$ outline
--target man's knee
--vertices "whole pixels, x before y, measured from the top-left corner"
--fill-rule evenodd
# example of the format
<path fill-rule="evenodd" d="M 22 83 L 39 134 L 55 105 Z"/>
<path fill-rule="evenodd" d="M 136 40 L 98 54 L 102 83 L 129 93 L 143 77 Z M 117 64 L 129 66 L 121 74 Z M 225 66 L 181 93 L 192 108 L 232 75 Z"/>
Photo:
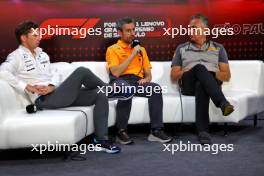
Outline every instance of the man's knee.
<path fill-rule="evenodd" d="M 76 74 L 80 75 L 84 75 L 92 73 L 90 69 L 86 68 L 81 66 L 82 67 L 78 67 L 74 72 Z"/>
<path fill-rule="evenodd" d="M 159 84 L 152 82 L 148 82 L 150 83 L 145 83 L 145 92 L 146 90 L 145 94 L 146 93 L 152 96 L 153 95 L 158 95 L 156 94 L 161 95 L 162 95 L 162 88 Z"/>

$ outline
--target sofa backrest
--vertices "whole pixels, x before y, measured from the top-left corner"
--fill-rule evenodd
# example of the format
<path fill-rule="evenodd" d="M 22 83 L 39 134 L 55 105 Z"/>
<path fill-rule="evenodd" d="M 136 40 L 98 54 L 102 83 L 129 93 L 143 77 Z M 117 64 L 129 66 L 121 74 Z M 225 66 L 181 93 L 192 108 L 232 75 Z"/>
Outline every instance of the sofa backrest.
<path fill-rule="evenodd" d="M 264 65 L 262 61 L 254 60 L 233 60 L 229 62 L 231 74 L 231 78 L 229 82 L 224 82 L 223 86 L 223 90 L 225 91 L 232 90 L 245 90 L 254 92 L 260 95 L 264 95 Z M 167 85 L 168 87 L 168 93 L 173 93 L 178 92 L 177 88 L 179 87 L 176 84 L 171 82 L 170 77 L 171 66 L 171 62 L 151 62 L 151 63 L 153 67 L 152 69 L 153 81 L 158 83 L 161 85 Z"/>
<path fill-rule="evenodd" d="M 229 82 L 225 82 L 223 85 L 223 90 L 246 90 L 255 92 L 260 95 L 264 95 L 264 72 L 263 67 L 264 65 L 262 61 L 256 61 L 258 60 L 253 61 L 251 60 L 245 61 L 247 60 L 240 61 L 242 60 L 238 60 L 236 61 L 229 61 L 230 68 L 231 72 L 231 78 Z"/>
<path fill-rule="evenodd" d="M 55 62 L 57 63 L 52 63 L 51 65 L 52 69 L 56 69 L 58 73 L 60 76 L 61 81 L 65 80 L 75 69 L 75 68 L 72 64 L 65 62 Z"/>
<path fill-rule="evenodd" d="M 178 92 L 178 85 L 177 83 L 173 83 L 170 78 L 171 66 L 171 62 L 151 62 L 152 68 L 152 81 L 159 84 L 162 88 L 168 90 L 166 91 L 168 94 L 175 93 L 177 94 Z"/>
<path fill-rule="evenodd" d="M 259 94 L 264 95 L 264 72 L 263 67 L 264 65 L 262 61 L 244 61 L 238 60 L 240 61 L 229 61 L 231 73 L 231 78 L 229 82 L 224 82 L 223 86 L 223 90 L 246 90 L 255 92 Z M 168 93 L 178 93 L 178 86 L 176 83 L 172 83 L 170 77 L 171 65 L 171 61 L 165 62 L 151 62 L 152 68 L 152 77 L 153 75 L 152 81 L 157 83 L 166 88 Z M 75 68 L 82 66 L 86 67 L 90 69 L 105 82 L 109 82 L 108 72 L 106 62 L 72 62 Z"/>
<path fill-rule="evenodd" d="M 223 90 L 246 90 L 251 91 L 264 96 L 264 65 L 262 61 L 229 61 L 230 65 L 231 73 L 231 81 L 223 83 Z M 29 102 L 24 95 L 19 94 L 6 82 L 0 79 L 0 85 L 1 89 L 0 94 L 0 124 L 4 117 L 8 114 L 12 114 L 15 110 L 20 109 L 25 107 Z M 81 66 L 89 68 L 96 75 L 106 82 L 109 82 L 108 72 L 106 62 L 75 62 L 71 64 L 64 62 L 60 62 L 56 63 L 52 63 L 52 67 L 57 69 L 61 76 L 62 80 L 66 79 L 76 68 Z M 153 68 L 152 69 L 153 81 L 159 84 L 167 89 L 167 93 L 178 93 L 178 88 L 177 84 L 171 82 L 170 78 L 171 62 L 151 62 Z"/>

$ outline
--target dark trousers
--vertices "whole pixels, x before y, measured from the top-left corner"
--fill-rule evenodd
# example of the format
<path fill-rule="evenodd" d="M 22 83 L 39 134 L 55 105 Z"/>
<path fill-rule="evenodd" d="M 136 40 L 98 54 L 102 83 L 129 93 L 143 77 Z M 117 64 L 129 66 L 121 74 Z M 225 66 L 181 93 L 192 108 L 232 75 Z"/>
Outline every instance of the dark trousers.
<path fill-rule="evenodd" d="M 184 95 L 195 96 L 196 122 L 196 126 L 198 131 L 208 131 L 209 121 L 209 101 L 211 97 L 211 101 L 212 100 L 216 107 L 220 107 L 222 103 L 226 102 L 227 101 L 221 89 L 221 84 L 223 83 L 215 78 L 215 73 L 211 72 L 208 71 L 204 65 L 198 64 L 188 71 L 183 74 L 180 85 L 182 90 L 182 94 Z"/>
<path fill-rule="evenodd" d="M 136 90 L 135 96 L 144 97 L 148 98 L 149 111 L 151 126 L 152 129 L 157 128 L 163 128 L 162 116 L 163 112 L 163 102 L 161 90 L 159 93 L 152 91 L 150 94 L 148 90 L 154 90 L 154 87 L 159 87 L 160 91 L 161 89 L 160 85 L 157 84 L 152 82 L 146 83 L 142 85 L 146 91 L 142 91 L 138 92 L 137 91 L 139 88 L 137 81 L 141 79 L 140 77 L 133 75 L 125 75 L 113 80 L 117 84 L 115 85 L 135 86 Z M 117 129 L 126 129 L 127 127 L 131 109 L 132 102 L 132 98 L 128 100 L 119 100 L 117 104 L 116 111 L 117 111 L 116 118 L 116 125 Z"/>
<path fill-rule="evenodd" d="M 52 93 L 38 98 L 35 103 L 36 103 L 37 107 L 41 108 L 50 109 L 62 108 L 72 106 L 88 106 L 95 105 L 93 112 L 94 125 L 95 129 L 95 137 L 99 140 L 107 139 L 108 133 L 108 116 L 109 108 L 108 99 L 104 93 L 98 92 L 98 86 L 106 86 L 107 84 L 105 83 L 90 71 L 90 70 L 83 67 L 79 67 L 57 88 Z"/>

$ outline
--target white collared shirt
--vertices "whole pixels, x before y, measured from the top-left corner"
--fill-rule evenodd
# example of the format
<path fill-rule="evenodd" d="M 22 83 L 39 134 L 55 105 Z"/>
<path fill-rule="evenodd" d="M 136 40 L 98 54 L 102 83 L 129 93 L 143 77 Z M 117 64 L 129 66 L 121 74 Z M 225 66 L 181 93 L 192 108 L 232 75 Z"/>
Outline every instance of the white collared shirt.
<path fill-rule="evenodd" d="M 21 45 L 17 49 L 9 54 L 5 62 L 1 64 L 0 69 L 0 77 L 5 80 L 13 87 L 19 91 L 28 93 L 30 98 L 33 103 L 39 95 L 34 94 L 30 93 L 25 90 L 27 84 L 34 85 L 47 85 L 51 84 L 57 87 L 61 83 L 60 77 L 57 71 L 51 68 L 50 63 L 49 56 L 38 47 L 34 50 L 36 54 L 34 57 L 30 50 Z"/>

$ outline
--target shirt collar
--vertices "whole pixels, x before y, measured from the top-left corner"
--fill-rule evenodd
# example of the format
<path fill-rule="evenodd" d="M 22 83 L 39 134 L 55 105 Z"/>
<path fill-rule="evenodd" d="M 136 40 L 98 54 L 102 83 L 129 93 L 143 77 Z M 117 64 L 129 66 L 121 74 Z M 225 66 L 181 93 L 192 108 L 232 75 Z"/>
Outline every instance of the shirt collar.
<path fill-rule="evenodd" d="M 191 41 L 189 47 L 190 45 L 190 49 L 195 50 L 205 51 L 206 50 L 209 48 L 211 42 L 208 40 L 206 41 L 205 41 L 201 48 L 196 47 L 196 45 L 192 42 Z"/>
<path fill-rule="evenodd" d="M 119 39 L 117 43 L 119 46 L 125 49 L 128 48 L 130 48 L 130 45 Z"/>
<path fill-rule="evenodd" d="M 22 45 L 21 45 L 18 47 L 24 51 L 24 52 L 32 54 L 30 50 Z M 39 47 L 35 48 L 34 50 L 37 55 L 41 52 L 42 52 L 42 49 Z"/>

